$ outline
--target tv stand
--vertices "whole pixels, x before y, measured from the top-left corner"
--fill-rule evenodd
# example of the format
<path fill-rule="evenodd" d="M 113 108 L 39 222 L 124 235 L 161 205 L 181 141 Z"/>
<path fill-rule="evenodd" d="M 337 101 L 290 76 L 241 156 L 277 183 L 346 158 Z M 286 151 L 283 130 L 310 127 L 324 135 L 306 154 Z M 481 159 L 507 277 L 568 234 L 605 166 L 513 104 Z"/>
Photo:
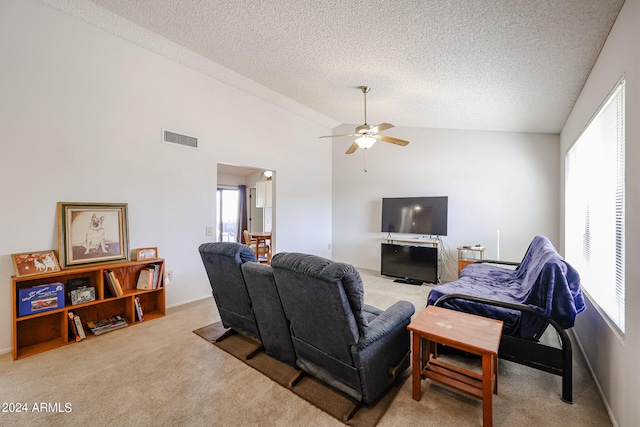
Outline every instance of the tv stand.
<path fill-rule="evenodd" d="M 407 279 L 395 279 L 394 282 L 396 283 L 400 283 L 412 285 L 420 286 L 425 282 L 421 280 Z"/>
<path fill-rule="evenodd" d="M 437 247 L 440 241 L 436 239 L 424 238 L 394 238 L 390 236 L 390 235 L 383 239 L 388 243 L 393 244 L 394 242 L 405 243 L 411 243 L 423 245 L 427 245 L 433 247 Z"/>
<path fill-rule="evenodd" d="M 387 276 L 397 278 L 396 282 L 415 285 L 420 285 L 424 282 L 436 284 L 439 282 L 438 265 L 438 240 L 424 239 L 384 238 L 385 242 L 381 244 L 381 274 Z"/>

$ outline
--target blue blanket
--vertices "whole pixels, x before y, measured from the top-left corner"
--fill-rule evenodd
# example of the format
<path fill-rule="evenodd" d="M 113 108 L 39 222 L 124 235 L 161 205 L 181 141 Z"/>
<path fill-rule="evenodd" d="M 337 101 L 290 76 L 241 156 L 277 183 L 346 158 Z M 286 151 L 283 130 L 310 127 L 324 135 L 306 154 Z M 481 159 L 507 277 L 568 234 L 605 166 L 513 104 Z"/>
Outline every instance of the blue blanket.
<path fill-rule="evenodd" d="M 574 326 L 575 317 L 585 309 L 579 275 L 557 252 L 549 240 L 543 236 L 536 236 L 516 271 L 489 264 L 471 264 L 464 268 L 458 280 L 434 288 L 429 294 L 427 305 L 433 305 L 443 295 L 455 293 L 514 303 L 527 305 L 546 317 L 554 320 L 560 327 L 567 329 Z M 528 313 L 460 299 L 446 300 L 442 307 L 502 320 L 505 326 L 502 333 L 527 339 L 533 339 L 543 332 L 547 323 L 544 318 Z"/>

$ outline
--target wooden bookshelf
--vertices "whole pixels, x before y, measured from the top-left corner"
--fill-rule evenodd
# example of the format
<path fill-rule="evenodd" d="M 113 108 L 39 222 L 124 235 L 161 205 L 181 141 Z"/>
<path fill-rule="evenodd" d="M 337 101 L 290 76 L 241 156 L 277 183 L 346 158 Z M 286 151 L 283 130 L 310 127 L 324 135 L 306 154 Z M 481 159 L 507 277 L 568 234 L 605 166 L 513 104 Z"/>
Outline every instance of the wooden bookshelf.
<path fill-rule="evenodd" d="M 16 360 L 76 342 L 74 334 L 69 330 L 68 315 L 70 311 L 80 317 L 87 338 L 94 338 L 86 324 L 89 321 L 94 321 L 115 316 L 122 316 L 130 326 L 140 323 L 135 314 L 134 300 L 138 296 L 144 313 L 144 322 L 165 316 L 164 259 L 114 262 L 67 268 L 60 271 L 33 276 L 20 277 L 12 276 L 11 281 L 13 308 L 13 359 Z M 19 290 L 59 282 L 66 285 L 69 279 L 86 278 L 95 290 L 95 301 L 73 305 L 67 300 L 65 291 L 65 303 L 63 307 L 37 313 L 19 316 Z M 157 289 L 145 290 L 137 289 L 138 275 L 142 269 L 151 265 L 160 265 Z M 112 295 L 104 278 L 105 270 L 113 271 L 125 294 L 116 297 Z"/>

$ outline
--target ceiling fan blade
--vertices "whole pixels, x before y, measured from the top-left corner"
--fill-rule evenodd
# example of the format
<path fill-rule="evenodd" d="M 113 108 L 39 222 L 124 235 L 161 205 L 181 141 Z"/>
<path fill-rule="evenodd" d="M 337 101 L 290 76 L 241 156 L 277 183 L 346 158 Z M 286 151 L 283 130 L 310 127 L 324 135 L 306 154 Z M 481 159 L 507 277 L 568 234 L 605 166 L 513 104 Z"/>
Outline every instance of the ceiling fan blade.
<path fill-rule="evenodd" d="M 405 146 L 409 144 L 409 141 L 404 140 L 384 135 L 376 135 L 375 138 L 387 142 L 402 146 Z"/>
<path fill-rule="evenodd" d="M 355 152 L 358 148 L 359 147 L 357 143 L 355 141 L 349 148 L 346 152 L 345 154 L 351 154 Z"/>
<path fill-rule="evenodd" d="M 394 125 L 387 123 L 382 123 L 378 125 L 371 128 L 370 131 L 374 133 L 377 133 L 394 127 Z"/>
<path fill-rule="evenodd" d="M 332 135 L 320 136 L 320 138 L 338 137 L 347 136 L 360 136 L 357 134 L 341 134 L 337 135 Z"/>

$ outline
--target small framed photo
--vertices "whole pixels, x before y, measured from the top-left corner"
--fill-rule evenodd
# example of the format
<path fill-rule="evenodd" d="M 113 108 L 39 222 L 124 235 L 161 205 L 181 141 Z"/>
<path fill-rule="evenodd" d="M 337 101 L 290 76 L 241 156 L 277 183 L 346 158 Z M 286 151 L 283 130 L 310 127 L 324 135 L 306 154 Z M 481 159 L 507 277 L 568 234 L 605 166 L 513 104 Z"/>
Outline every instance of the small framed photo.
<path fill-rule="evenodd" d="M 58 202 L 58 229 L 60 261 L 63 267 L 129 259 L 128 215 L 126 203 L 92 203 Z"/>
<path fill-rule="evenodd" d="M 156 247 L 151 247 L 149 248 L 139 248 L 135 250 L 135 259 L 138 260 L 153 260 L 158 258 L 158 251 Z"/>
<path fill-rule="evenodd" d="M 65 286 L 65 290 L 67 294 L 66 302 L 68 306 L 72 304 L 72 293 L 79 289 L 94 287 L 91 284 L 91 277 L 75 277 L 67 280 Z"/>
<path fill-rule="evenodd" d="M 81 287 L 70 292 L 70 299 L 71 305 L 76 305 L 88 302 L 95 301 L 95 288 L 91 287 Z"/>
<path fill-rule="evenodd" d="M 53 250 L 45 250 L 47 251 L 31 252 L 16 254 L 12 254 L 12 259 L 16 277 L 21 277 L 60 271 L 59 263 Z"/>

